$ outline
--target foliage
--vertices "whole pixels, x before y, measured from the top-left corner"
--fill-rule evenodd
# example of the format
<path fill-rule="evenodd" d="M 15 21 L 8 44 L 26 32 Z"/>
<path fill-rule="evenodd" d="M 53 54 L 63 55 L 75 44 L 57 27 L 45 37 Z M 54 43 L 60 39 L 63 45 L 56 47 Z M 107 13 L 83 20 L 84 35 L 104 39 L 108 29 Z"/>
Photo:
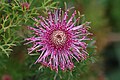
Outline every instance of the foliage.
<path fill-rule="evenodd" d="M 41 2 L 41 6 L 36 7 L 32 6 L 33 4 L 31 3 L 34 3 L 33 0 L 29 0 L 29 2 L 22 0 L 24 1 L 14 0 L 10 2 L 8 2 L 4 0 L 3 0 L 1 1 L 0 2 L 0 55 L 5 54 L 6 54 L 8 57 L 11 51 L 12 51 L 12 47 L 18 45 L 22 42 L 21 40 L 23 39 L 25 30 L 26 29 L 26 25 L 31 24 L 32 24 L 32 18 L 35 16 L 40 15 L 39 11 L 41 10 L 45 12 L 45 11 L 49 9 L 56 8 L 55 5 L 58 3 L 56 2 L 51 2 L 51 0 L 45 0 L 42 4 Z M 30 6 L 30 8 L 28 9 L 23 8 L 22 4 L 24 3 L 27 2 Z M 24 33 L 21 33 L 22 32 Z"/>

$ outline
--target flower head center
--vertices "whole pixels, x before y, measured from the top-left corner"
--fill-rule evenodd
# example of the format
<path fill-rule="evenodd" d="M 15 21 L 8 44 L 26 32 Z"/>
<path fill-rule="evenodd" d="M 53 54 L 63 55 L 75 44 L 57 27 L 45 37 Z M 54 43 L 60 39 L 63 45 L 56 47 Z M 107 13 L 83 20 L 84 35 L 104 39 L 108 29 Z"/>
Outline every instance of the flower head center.
<path fill-rule="evenodd" d="M 54 44 L 57 45 L 63 45 L 66 41 L 66 37 L 67 39 L 65 32 L 64 31 L 56 30 L 58 31 L 53 31 L 52 36 L 51 34 L 51 39 Z"/>

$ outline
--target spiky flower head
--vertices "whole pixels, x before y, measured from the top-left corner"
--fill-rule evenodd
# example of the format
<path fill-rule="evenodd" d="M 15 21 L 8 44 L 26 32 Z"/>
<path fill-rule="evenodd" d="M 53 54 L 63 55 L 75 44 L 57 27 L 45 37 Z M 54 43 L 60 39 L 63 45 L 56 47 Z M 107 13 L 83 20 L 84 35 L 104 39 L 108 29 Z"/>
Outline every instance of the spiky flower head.
<path fill-rule="evenodd" d="M 86 50 L 87 46 L 86 42 L 83 41 L 88 40 L 92 40 L 87 36 L 92 33 L 89 33 L 88 30 L 89 26 L 89 22 L 83 23 L 85 24 L 77 25 L 76 24 L 80 19 L 79 17 L 75 20 L 76 11 L 74 11 L 72 15 L 68 20 L 68 14 L 69 10 L 68 10 L 63 13 L 64 12 L 60 9 L 58 9 L 53 12 L 48 12 L 48 16 L 49 17 L 45 18 L 41 16 L 38 16 L 38 19 L 36 18 L 33 19 L 38 23 L 35 24 L 35 28 L 31 27 L 28 28 L 31 30 L 33 30 L 33 35 L 35 36 L 26 39 L 26 41 L 29 41 L 26 44 L 32 43 L 30 44 L 34 45 L 30 48 L 28 48 L 28 53 L 30 54 L 34 51 L 36 51 L 40 53 L 40 55 L 36 62 L 34 63 L 40 63 L 45 66 L 49 67 L 53 70 L 54 70 L 58 71 L 58 67 L 59 68 L 63 70 L 67 70 L 68 69 L 72 70 L 74 67 L 73 59 L 77 60 L 78 62 L 86 59 L 88 54 Z"/>

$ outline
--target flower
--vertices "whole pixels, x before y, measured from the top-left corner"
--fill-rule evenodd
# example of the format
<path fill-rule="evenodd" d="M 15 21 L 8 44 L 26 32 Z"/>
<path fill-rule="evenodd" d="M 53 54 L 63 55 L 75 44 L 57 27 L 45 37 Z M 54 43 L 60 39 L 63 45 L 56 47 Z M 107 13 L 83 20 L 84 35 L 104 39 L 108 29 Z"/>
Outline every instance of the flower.
<path fill-rule="evenodd" d="M 38 16 L 38 19 L 36 18 L 33 19 L 38 23 L 35 24 L 35 28 L 31 27 L 27 27 L 31 30 L 33 30 L 33 37 L 28 38 L 24 39 L 29 42 L 25 43 L 27 44 L 31 43 L 33 46 L 29 48 L 28 49 L 28 53 L 30 54 L 34 51 L 41 52 L 39 57 L 35 63 L 40 63 L 45 66 L 49 67 L 53 70 L 58 71 L 59 68 L 63 70 L 68 70 L 68 69 L 72 70 L 74 67 L 73 59 L 77 60 L 78 62 L 86 59 L 88 54 L 86 50 L 87 46 L 87 43 L 83 41 L 87 40 L 91 40 L 92 39 L 88 38 L 88 35 L 92 34 L 88 32 L 89 26 L 89 22 L 87 22 L 83 24 L 76 26 L 76 24 L 79 20 L 80 18 L 78 17 L 74 22 L 73 19 L 75 18 L 76 12 L 75 10 L 69 20 L 68 18 L 68 14 L 69 10 L 65 11 L 63 15 L 62 14 L 63 11 L 60 9 L 58 9 L 53 12 L 48 12 L 48 18 L 45 18 L 41 16 Z"/>

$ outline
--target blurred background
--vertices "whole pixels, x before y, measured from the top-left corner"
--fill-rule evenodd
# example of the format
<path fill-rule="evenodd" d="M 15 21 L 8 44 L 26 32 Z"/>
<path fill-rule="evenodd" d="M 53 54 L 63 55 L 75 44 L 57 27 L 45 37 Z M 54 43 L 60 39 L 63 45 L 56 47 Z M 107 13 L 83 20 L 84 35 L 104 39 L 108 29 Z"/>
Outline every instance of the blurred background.
<path fill-rule="evenodd" d="M 17 46 L 13 48 L 13 51 L 9 58 L 6 57 L 8 56 L 4 56 L 0 57 L 0 80 L 120 80 L 120 0 L 53 0 L 53 2 L 59 2 L 58 5 L 59 7 L 64 8 L 64 3 L 65 1 L 68 7 L 69 8 L 74 6 L 76 10 L 80 11 L 82 15 L 83 13 L 85 16 L 83 20 L 92 22 L 91 23 L 91 31 L 92 33 L 93 31 L 96 42 L 97 43 L 93 42 L 97 46 L 96 51 L 97 52 L 92 51 L 90 61 L 88 61 L 84 63 L 78 63 L 74 64 L 76 65 L 75 71 L 74 69 L 73 72 L 66 71 L 68 72 L 59 72 L 59 74 L 55 74 L 55 72 L 51 72 L 51 70 L 47 68 L 43 68 L 40 64 L 35 65 L 30 63 L 34 63 L 38 56 L 29 56 L 27 55 L 26 46 L 20 45 Z M 45 0 L 34 0 L 34 5 L 36 5 L 36 6 L 43 2 Z M 9 0 L 11 1 L 13 0 Z M 39 71 L 38 69 L 39 67 Z"/>

